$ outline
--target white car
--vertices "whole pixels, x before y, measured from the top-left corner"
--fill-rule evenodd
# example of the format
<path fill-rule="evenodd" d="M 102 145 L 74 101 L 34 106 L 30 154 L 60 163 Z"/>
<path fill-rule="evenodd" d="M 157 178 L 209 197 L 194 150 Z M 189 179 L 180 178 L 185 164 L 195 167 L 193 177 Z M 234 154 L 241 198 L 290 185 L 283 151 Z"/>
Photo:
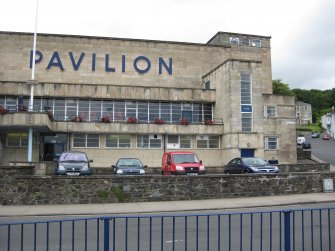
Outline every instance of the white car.
<path fill-rule="evenodd" d="M 303 137 L 297 137 L 297 143 L 298 145 L 302 145 L 305 141 L 305 137 L 301 136 Z"/>

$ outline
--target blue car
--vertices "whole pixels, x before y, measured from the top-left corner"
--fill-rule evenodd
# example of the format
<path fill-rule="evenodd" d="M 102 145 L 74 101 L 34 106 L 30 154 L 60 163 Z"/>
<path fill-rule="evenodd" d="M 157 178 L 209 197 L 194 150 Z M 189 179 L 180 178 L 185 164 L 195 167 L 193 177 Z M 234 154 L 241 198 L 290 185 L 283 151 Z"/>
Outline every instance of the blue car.
<path fill-rule="evenodd" d="M 92 174 L 92 170 L 90 166 L 90 162 L 93 162 L 93 160 L 89 160 L 86 154 L 86 153 L 78 151 L 66 151 L 68 152 L 63 152 L 60 156 L 57 162 L 57 164 L 55 172 L 56 175 L 70 175 L 74 176 L 85 175 L 90 175 Z"/>
<path fill-rule="evenodd" d="M 274 165 L 269 164 L 268 162 L 260 158 L 254 157 L 239 157 L 231 160 L 224 168 L 224 173 L 229 174 L 251 173 L 278 173 L 279 171 L 278 167 Z"/>
<path fill-rule="evenodd" d="M 143 175 L 146 173 L 144 169 L 148 166 L 142 164 L 142 163 L 139 159 L 135 158 L 120 158 L 115 165 L 112 165 L 113 170 L 115 174 L 120 175 Z"/>

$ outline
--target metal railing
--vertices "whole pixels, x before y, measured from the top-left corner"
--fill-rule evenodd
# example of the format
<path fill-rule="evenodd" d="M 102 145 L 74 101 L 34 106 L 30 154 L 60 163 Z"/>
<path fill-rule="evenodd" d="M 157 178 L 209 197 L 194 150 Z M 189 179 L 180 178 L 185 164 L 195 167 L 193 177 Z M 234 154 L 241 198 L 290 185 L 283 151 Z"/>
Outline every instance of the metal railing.
<path fill-rule="evenodd" d="M 191 214 L 123 216 L 108 216 L 92 218 L 84 218 L 28 222 L 0 223 L 0 249 L 6 251 L 21 250 L 81 250 L 126 251 L 130 250 L 161 251 L 170 251 L 188 250 L 192 251 L 249 250 L 270 251 L 274 250 L 293 251 L 303 250 L 328 251 L 335 250 L 335 208 L 320 208 L 316 209 L 304 209 L 269 211 Z"/>

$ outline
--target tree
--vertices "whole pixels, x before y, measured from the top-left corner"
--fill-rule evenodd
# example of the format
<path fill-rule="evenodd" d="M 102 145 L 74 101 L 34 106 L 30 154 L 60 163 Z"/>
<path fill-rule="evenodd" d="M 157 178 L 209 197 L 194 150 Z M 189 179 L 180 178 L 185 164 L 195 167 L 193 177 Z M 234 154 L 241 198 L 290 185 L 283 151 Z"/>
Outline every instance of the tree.
<path fill-rule="evenodd" d="M 294 96 L 294 94 L 290 89 L 288 85 L 288 84 L 282 82 L 282 80 L 278 79 L 276 80 L 272 80 L 273 90 L 273 94 L 277 94 L 290 96 Z"/>

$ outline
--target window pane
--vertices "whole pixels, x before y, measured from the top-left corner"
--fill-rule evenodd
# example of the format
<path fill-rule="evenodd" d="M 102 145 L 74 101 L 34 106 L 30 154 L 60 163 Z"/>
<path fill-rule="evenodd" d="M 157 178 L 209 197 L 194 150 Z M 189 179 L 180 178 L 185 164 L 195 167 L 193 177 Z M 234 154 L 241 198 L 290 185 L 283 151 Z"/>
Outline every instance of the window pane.
<path fill-rule="evenodd" d="M 251 104 L 251 89 L 250 78 L 250 74 L 248 73 L 241 73 L 240 78 L 241 76 L 241 104 Z"/>
<path fill-rule="evenodd" d="M 241 44 L 244 45 L 250 45 L 250 41 L 249 38 L 242 38 L 241 40 Z"/>
<path fill-rule="evenodd" d="M 163 122 L 170 123 L 171 121 L 171 103 L 162 103 L 160 104 L 161 106 L 161 113 L 160 117 L 165 121 Z"/>
<path fill-rule="evenodd" d="M 178 144 L 179 142 L 179 136 L 177 135 L 168 135 L 167 143 L 170 144 Z"/>
<path fill-rule="evenodd" d="M 119 121 L 124 121 L 125 119 L 125 103 L 121 101 L 115 101 L 114 104 L 114 120 Z"/>
<path fill-rule="evenodd" d="M 149 135 L 138 135 L 137 138 L 137 147 L 140 148 L 149 148 Z"/>
<path fill-rule="evenodd" d="M 172 122 L 175 123 L 179 123 L 179 122 L 181 118 L 181 104 L 179 103 L 172 103 Z"/>
<path fill-rule="evenodd" d="M 113 101 L 103 101 L 102 106 L 103 104 L 103 115 L 111 116 L 112 118 L 113 114 Z"/>
<path fill-rule="evenodd" d="M 252 113 L 243 113 L 241 114 L 242 118 L 242 132 L 251 132 L 252 130 Z"/>
<path fill-rule="evenodd" d="M 90 121 L 100 121 L 101 115 L 101 101 L 91 101 L 90 114 Z"/>
<path fill-rule="evenodd" d="M 235 37 L 230 37 L 230 44 L 239 44 L 239 38 Z"/>
<path fill-rule="evenodd" d="M 65 99 L 55 99 L 54 102 L 54 118 L 57 120 L 64 120 L 65 118 Z"/>
<path fill-rule="evenodd" d="M 74 134 L 73 137 L 73 147 L 86 147 L 86 135 L 84 134 Z"/>
<path fill-rule="evenodd" d="M 131 146 L 131 136 L 129 135 L 119 135 L 119 147 L 122 148 L 130 148 Z"/>
<path fill-rule="evenodd" d="M 68 120 L 70 120 L 77 115 L 77 100 L 68 99 L 68 101 L 67 99 L 65 103 L 66 105 L 66 115 Z M 85 118 L 85 114 L 80 114 L 84 116 L 84 120 Z"/>
<path fill-rule="evenodd" d="M 99 134 L 87 134 L 87 147 L 99 147 Z"/>
<path fill-rule="evenodd" d="M 197 148 L 207 148 L 207 145 L 208 141 L 206 140 L 197 140 Z"/>
<path fill-rule="evenodd" d="M 191 148 L 191 141 L 192 137 L 190 136 L 180 136 L 180 148 Z"/>
<path fill-rule="evenodd" d="M 150 148 L 161 148 L 161 139 L 150 139 Z"/>
<path fill-rule="evenodd" d="M 219 148 L 219 147 L 220 143 L 219 145 L 220 139 L 219 141 L 219 136 L 209 136 L 209 148 Z"/>
<path fill-rule="evenodd" d="M 7 133 L 7 146 L 10 147 L 20 147 L 21 145 L 21 140 L 22 138 L 26 138 L 26 142 L 28 138 L 28 135 L 26 134 L 13 133 L 9 133 L 8 135 Z"/>
<path fill-rule="evenodd" d="M 126 116 L 127 118 L 132 117 L 136 118 L 136 107 L 137 109 L 136 101 L 127 101 L 126 104 Z"/>
<path fill-rule="evenodd" d="M 138 119 L 139 121 L 148 122 L 148 102 L 138 102 Z"/>
<path fill-rule="evenodd" d="M 84 120 L 89 120 L 89 100 L 79 100 L 78 103 L 78 114 L 82 116 Z"/>
<path fill-rule="evenodd" d="M 159 116 L 159 103 L 157 102 L 149 102 L 149 120 L 152 121 L 156 118 L 160 117 Z"/>
<path fill-rule="evenodd" d="M 209 120 L 213 119 L 212 118 L 212 105 L 210 104 L 205 104 L 203 105 L 204 113 L 204 121 Z"/>
<path fill-rule="evenodd" d="M 269 137 L 268 139 L 267 137 L 268 147 L 267 149 L 272 150 L 276 150 L 277 148 L 277 138 L 275 137 Z"/>
<path fill-rule="evenodd" d="M 117 148 L 118 146 L 118 139 L 117 135 L 106 135 L 106 147 L 108 147 Z"/>

